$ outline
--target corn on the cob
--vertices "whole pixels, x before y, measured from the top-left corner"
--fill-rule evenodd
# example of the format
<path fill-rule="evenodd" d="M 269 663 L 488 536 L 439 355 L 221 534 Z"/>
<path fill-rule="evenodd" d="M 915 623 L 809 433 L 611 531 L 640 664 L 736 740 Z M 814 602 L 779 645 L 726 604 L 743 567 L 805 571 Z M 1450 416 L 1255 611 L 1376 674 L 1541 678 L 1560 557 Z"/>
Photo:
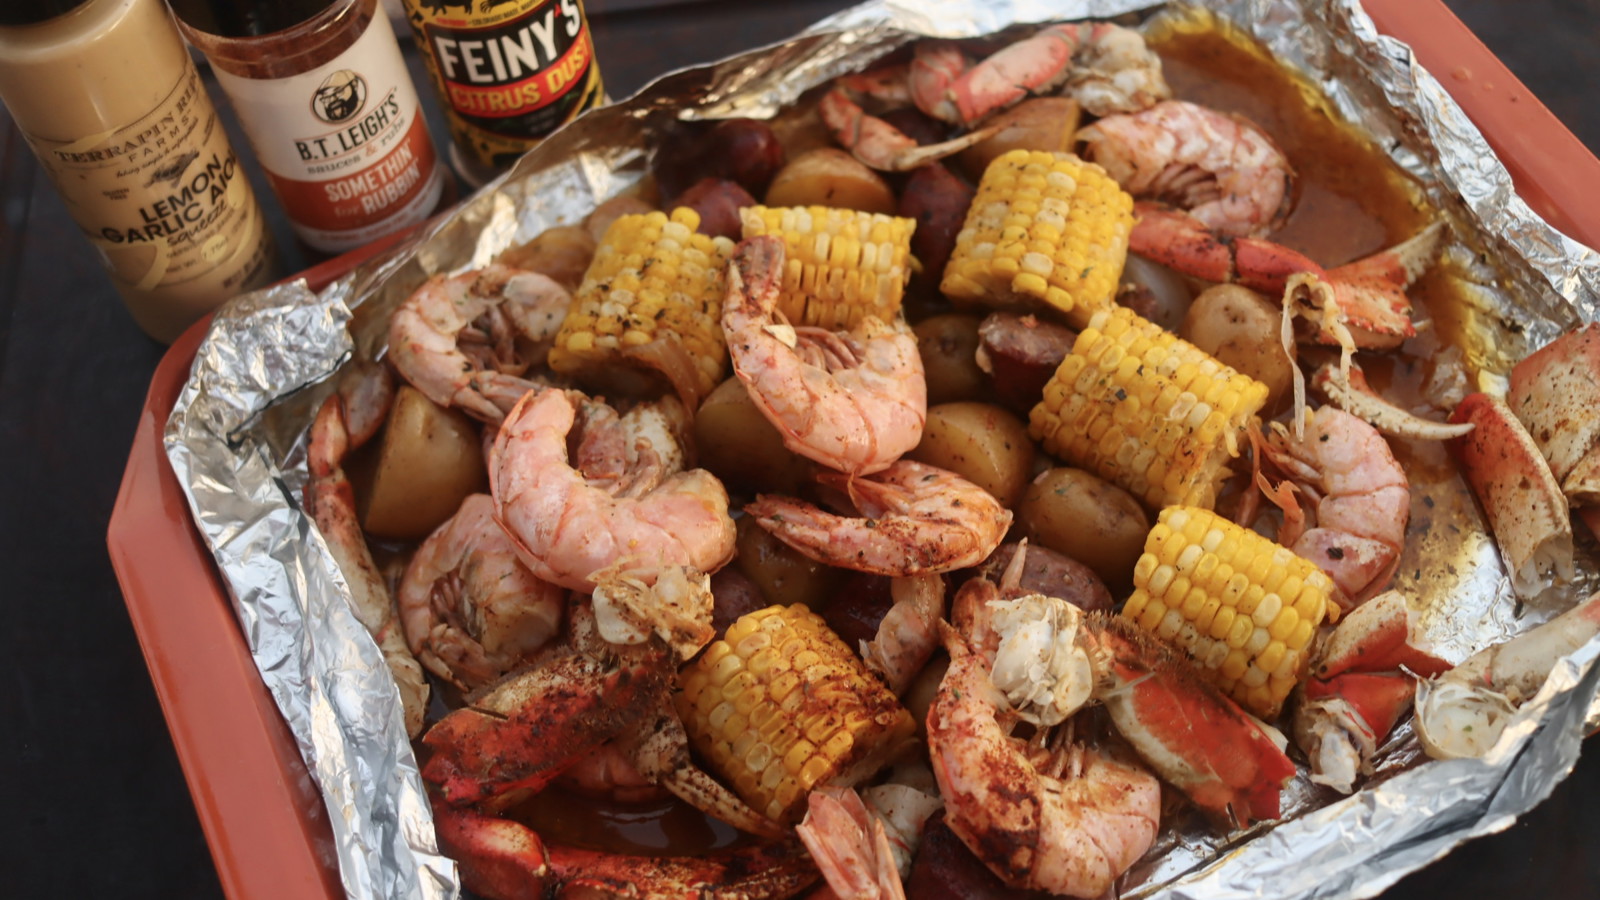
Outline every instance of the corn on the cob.
<path fill-rule="evenodd" d="M 848 329 L 869 314 L 889 323 L 900 309 L 906 282 L 909 277 L 910 239 L 915 226 L 914 220 L 872 213 L 822 207 L 773 208 L 756 206 L 742 209 L 743 238 L 770 234 L 783 239 L 786 250 L 781 297 L 777 308 L 793 325 L 811 325 L 833 330 Z"/>
<path fill-rule="evenodd" d="M 1336 616 L 1332 579 L 1317 566 L 1281 546 L 1204 508 L 1173 506 L 1162 511 L 1134 571 L 1134 591 L 1120 613 L 1144 630 L 1185 649 L 1220 688 L 1257 716 L 1271 720 L 1307 668 L 1312 637 L 1325 617 Z"/>
<path fill-rule="evenodd" d="M 634 366 L 654 370 L 667 378 L 680 393 L 701 397 L 725 377 L 726 349 L 720 322 L 726 262 L 733 252 L 733 242 L 696 233 L 700 216 L 690 208 L 677 208 L 669 215 L 659 212 L 621 216 L 607 228 L 547 358 L 551 369 L 614 389 L 617 374 Z"/>
<path fill-rule="evenodd" d="M 1119 485 L 1155 509 L 1170 505 L 1213 506 L 1230 458 L 1238 455 L 1246 426 L 1267 400 L 1268 388 L 1121 306 L 1096 313 L 1052 378 L 1030 416 L 1031 433 L 1048 451 Z"/>
<path fill-rule="evenodd" d="M 913 719 L 897 700 L 815 613 L 798 604 L 770 607 L 744 616 L 681 673 L 678 706 L 693 746 L 749 805 L 776 820 L 793 822 L 803 811 L 809 790 L 822 783 L 852 784 L 879 768 L 915 731 Z"/>
<path fill-rule="evenodd" d="M 1062 310 L 1074 327 L 1081 327 L 1095 311 L 1113 305 L 1133 226 L 1132 198 L 1098 166 L 1066 153 L 1014 150 L 997 157 L 984 172 L 942 278 L 941 291 L 953 300 L 1006 305 L 1017 297 L 1034 298 Z"/>

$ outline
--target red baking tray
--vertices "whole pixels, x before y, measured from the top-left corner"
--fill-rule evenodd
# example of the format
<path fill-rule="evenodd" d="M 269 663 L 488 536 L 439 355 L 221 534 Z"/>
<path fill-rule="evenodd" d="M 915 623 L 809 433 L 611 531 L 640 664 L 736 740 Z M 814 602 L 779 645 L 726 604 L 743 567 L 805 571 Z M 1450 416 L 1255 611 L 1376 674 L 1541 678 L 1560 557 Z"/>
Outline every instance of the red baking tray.
<path fill-rule="evenodd" d="M 107 533 L 110 555 L 225 891 L 230 898 L 343 898 L 323 803 L 248 652 L 212 559 L 192 526 L 187 505 L 164 454 L 161 435 L 205 330 L 202 322 L 176 342 L 156 369 Z M 1600 207 L 1588 200 L 1600 195 L 1600 163 L 1439 0 L 1366 0 L 1367 9 L 1381 31 L 1407 42 L 1482 130 L 1511 173 L 1521 196 L 1548 222 L 1589 246 L 1600 247 Z M 330 261 L 305 274 L 316 288 L 357 263 L 360 253 Z"/>

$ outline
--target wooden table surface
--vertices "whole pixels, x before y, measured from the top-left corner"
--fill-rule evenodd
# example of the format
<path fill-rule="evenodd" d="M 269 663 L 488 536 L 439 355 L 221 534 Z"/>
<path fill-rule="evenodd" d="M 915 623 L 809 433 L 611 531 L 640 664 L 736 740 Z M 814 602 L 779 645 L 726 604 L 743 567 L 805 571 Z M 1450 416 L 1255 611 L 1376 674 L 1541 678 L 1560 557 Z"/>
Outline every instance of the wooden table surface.
<path fill-rule="evenodd" d="M 0 897 L 212 898 L 222 893 L 107 558 L 104 532 L 145 390 L 163 349 L 136 329 L 7 116 L 0 180 L 0 571 L 0 724 Z M 1532 896 L 1547 900 L 1590 900 L 1600 894 L 1600 756 L 1591 749 L 1551 799 L 1502 834 L 1474 842 L 1391 888 L 1385 898 Z M 764 5 L 677 0 L 589 0 L 598 57 L 612 96 L 625 96 L 661 72 L 785 37 L 846 4 L 840 0 L 798 0 Z M 1592 151 L 1600 149 L 1600 91 L 1593 87 L 1600 32 L 1600 12 L 1590 0 L 1538 0 L 1516 4 L 1485 0 L 1445 1 Z M 251 169 L 292 272 L 317 260 L 295 245 L 257 170 Z"/>

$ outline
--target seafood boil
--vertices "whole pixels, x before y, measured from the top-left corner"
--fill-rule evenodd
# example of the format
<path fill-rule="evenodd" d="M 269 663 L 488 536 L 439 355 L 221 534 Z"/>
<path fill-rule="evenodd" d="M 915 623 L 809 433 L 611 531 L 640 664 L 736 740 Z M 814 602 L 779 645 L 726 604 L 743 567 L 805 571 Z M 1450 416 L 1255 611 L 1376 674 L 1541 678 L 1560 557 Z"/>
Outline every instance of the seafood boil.
<path fill-rule="evenodd" d="M 378 547 L 394 569 L 395 615 L 366 622 L 391 656 L 396 625 L 452 711 L 425 723 L 421 743 L 442 846 L 485 897 L 645 884 L 647 894 L 899 896 L 919 875 L 921 836 L 945 828 L 999 884 L 1087 898 L 1116 888 L 1163 831 L 1190 814 L 1221 836 L 1282 815 L 1281 791 L 1296 774 L 1347 792 L 1374 775 L 1371 756 L 1417 694 L 1428 702 L 1428 751 L 1460 755 L 1459 723 L 1499 719 L 1538 688 L 1541 658 L 1587 639 L 1586 615 L 1553 619 L 1554 638 L 1505 653 L 1517 674 L 1458 676 L 1410 632 L 1398 569 L 1409 535 L 1408 445 L 1379 420 L 1311 375 L 1324 372 L 1435 423 L 1472 425 L 1439 445 L 1471 484 L 1523 593 L 1571 573 L 1570 512 L 1586 446 L 1567 452 L 1560 476 L 1521 478 L 1550 451 L 1502 435 L 1520 421 L 1471 398 L 1420 396 L 1381 373 L 1446 295 L 1410 289 L 1438 260 L 1425 223 L 1351 258 L 1268 246 L 1275 228 L 1294 219 L 1293 159 L 1274 168 L 1283 199 L 1249 205 L 1246 239 L 1204 219 L 1200 242 L 1238 251 L 1215 279 L 1179 264 L 1189 254 L 1148 224 L 1195 213 L 1230 193 L 1210 164 L 1167 159 L 1164 186 L 1141 185 L 1093 148 L 1119 115 L 1155 130 L 1172 126 L 1142 111 L 1192 100 L 1168 85 L 1134 92 L 1143 109 L 1074 112 L 1067 146 L 1010 144 L 977 165 L 961 157 L 1006 134 L 998 129 L 936 161 L 963 189 L 924 188 L 800 151 L 760 182 L 640 197 L 606 226 L 560 324 L 506 327 L 511 307 L 463 305 L 512 281 L 489 269 L 426 285 L 395 316 L 388 360 L 459 437 L 452 464 L 482 476 L 426 533 Z M 545 797 L 646 786 L 744 834 L 709 846 L 578 848 L 531 812 Z M 375 493 L 416 490 L 406 479 L 374 478 L 343 494 L 344 433 L 317 428 L 307 504 L 342 565 L 371 569 Z M 1141 252 L 1195 278 L 1253 291 L 1246 329 L 1208 335 L 1204 283 L 1175 302 L 1127 275 L 1127 254 Z M 1093 26 L 1058 33 L 1081 43 L 1028 91 L 1101 80 Z M 407 373 L 400 344 L 444 300 L 454 307 L 423 384 Z M 1538 409 L 1537 379 L 1581 378 L 1582 344 L 1513 384 L 1511 407 Z M 991 128 L 975 116 L 932 128 L 931 148 Z M 928 221 L 951 219 L 943 269 L 929 271 Z M 1236 117 L 1207 140 L 1272 143 Z M 1068 559 L 1052 578 L 1025 579 L 1030 559 L 1050 551 Z M 1450 708 L 1460 686 L 1479 684 L 1505 701 Z M 585 783 L 574 769 L 585 754 L 614 760 L 613 770 Z M 1034 359 L 1017 338 L 1046 328 L 1063 337 Z M 993 46 L 928 48 L 973 68 Z M 532 583 L 526 611 L 485 582 Z M 437 401 L 442 359 L 469 373 Z M 1032 391 L 997 382 L 1019 368 L 1041 375 Z M 1176 327 L 1154 325 L 1156 302 L 1180 304 Z M 1067 469 L 1089 490 L 1043 494 Z M 1099 541 L 1117 541 L 1133 563 L 1099 572 L 1113 555 Z M 707 233 L 731 205 L 733 233 Z M 1118 152 L 1163 153 L 1157 137 Z M 560 297 L 553 273 L 536 301 Z M 1288 365 L 1289 388 L 1266 377 Z"/>

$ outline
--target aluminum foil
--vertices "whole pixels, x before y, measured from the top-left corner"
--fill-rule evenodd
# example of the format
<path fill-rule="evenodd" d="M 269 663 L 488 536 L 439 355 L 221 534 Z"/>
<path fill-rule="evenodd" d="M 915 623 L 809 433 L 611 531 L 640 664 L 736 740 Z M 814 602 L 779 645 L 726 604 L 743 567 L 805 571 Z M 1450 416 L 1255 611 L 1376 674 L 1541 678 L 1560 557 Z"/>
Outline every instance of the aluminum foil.
<path fill-rule="evenodd" d="M 1400 42 L 1380 35 L 1353 0 L 1219 0 L 1187 6 L 1106 0 L 884 0 L 846 10 L 784 43 L 663 77 L 629 100 L 592 112 L 558 133 L 429 231 L 314 293 L 302 282 L 242 296 L 219 310 L 166 428 L 166 447 L 200 532 L 216 559 L 256 662 L 325 798 L 343 886 L 350 897 L 444 898 L 459 894 L 454 863 L 438 854 L 428 807 L 387 667 L 345 601 L 345 582 L 297 501 L 305 481 L 304 438 L 312 413 L 347 359 L 382 355 L 387 313 L 430 273 L 470 269 L 553 225 L 571 223 L 644 176 L 648 149 L 674 119 L 774 115 L 808 89 L 923 35 L 966 38 L 1049 20 L 1123 16 L 1152 28 L 1203 7 L 1253 36 L 1320 87 L 1340 113 L 1366 130 L 1411 175 L 1452 226 L 1456 241 L 1446 257 L 1476 310 L 1466 364 L 1489 385 L 1526 351 L 1600 312 L 1600 257 L 1542 222 L 1514 192 L 1509 176 L 1461 110 Z M 1486 758 L 1414 765 L 1416 743 L 1404 727 L 1383 750 L 1384 778 L 1336 803 L 1301 779 L 1286 792 L 1286 820 L 1227 837 L 1200 828 L 1175 830 L 1122 881 L 1124 896 L 1366 898 L 1473 837 L 1503 829 L 1542 799 L 1572 769 L 1582 735 L 1600 724 L 1598 640 L 1564 660 Z M 1585 559 L 1583 580 L 1519 606 L 1473 503 L 1455 505 L 1457 535 L 1425 541 L 1414 552 L 1418 570 L 1455 572 L 1404 584 L 1440 653 L 1454 660 L 1542 621 L 1594 586 L 1600 565 Z"/>

